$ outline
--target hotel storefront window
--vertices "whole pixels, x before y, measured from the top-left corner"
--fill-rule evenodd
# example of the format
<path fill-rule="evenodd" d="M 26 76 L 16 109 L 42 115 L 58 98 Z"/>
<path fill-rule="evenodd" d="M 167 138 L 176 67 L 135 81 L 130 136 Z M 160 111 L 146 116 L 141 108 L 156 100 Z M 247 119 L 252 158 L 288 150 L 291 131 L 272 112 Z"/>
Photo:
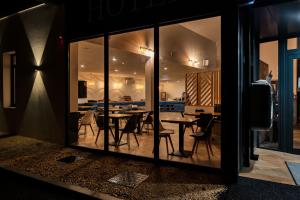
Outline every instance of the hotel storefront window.
<path fill-rule="evenodd" d="M 109 43 L 109 119 L 110 123 L 109 125 L 112 137 L 109 140 L 109 151 L 135 155 L 140 156 L 153 158 L 154 118 L 153 119 L 154 101 L 154 90 L 153 86 L 154 76 L 153 72 L 154 64 L 153 42 L 154 38 L 153 29 L 142 30 L 113 35 L 110 36 Z"/>
<path fill-rule="evenodd" d="M 221 17 L 213 17 L 204 19 L 160 27 L 160 121 L 161 125 L 160 136 L 161 140 L 160 151 L 160 157 L 161 159 L 219 168 L 220 167 L 221 147 L 221 112 L 220 108 L 221 104 L 221 93 L 220 89 L 221 77 Z M 166 144 L 163 142 L 166 138 Z"/>
<path fill-rule="evenodd" d="M 215 168 L 220 168 L 221 152 L 221 34 L 221 17 L 214 17 L 159 27 L 159 55 L 155 56 L 154 44 L 155 40 L 153 28 L 109 35 L 106 43 L 102 37 L 71 43 L 70 48 L 70 104 L 73 112 L 79 113 L 78 126 L 80 130 L 71 144 L 78 146 L 137 156 L 184 163 Z M 104 136 L 104 91 L 108 86 L 108 125 L 108 136 L 106 141 Z M 104 59 L 108 58 L 108 80 L 104 80 Z M 89 116 L 90 122 L 86 128 L 80 124 Z M 154 118 L 156 110 L 159 110 L 159 119 Z M 158 147 L 154 148 L 155 138 L 159 141 Z M 155 66 L 155 59 L 159 59 L 159 65 Z M 155 88 L 155 81 L 159 81 L 159 87 Z M 159 154 L 155 156 L 154 151 L 159 148 Z M 104 52 L 106 44 L 108 50 L 106 56 Z M 105 141 L 108 143 L 108 149 L 104 148 Z M 76 88 L 72 94 L 72 87 Z M 158 72 L 155 77 L 155 68 Z M 155 94 L 160 97 L 155 99 Z M 154 127 L 155 123 L 160 127 Z"/>
<path fill-rule="evenodd" d="M 104 94 L 104 40 L 103 37 L 94 38 L 71 43 L 70 48 L 70 112 L 78 112 L 78 115 L 73 117 L 78 121 L 74 125 L 79 127 L 76 134 L 76 130 L 69 139 L 71 144 L 73 145 L 96 149 L 104 150 L 104 122 L 103 118 Z"/>

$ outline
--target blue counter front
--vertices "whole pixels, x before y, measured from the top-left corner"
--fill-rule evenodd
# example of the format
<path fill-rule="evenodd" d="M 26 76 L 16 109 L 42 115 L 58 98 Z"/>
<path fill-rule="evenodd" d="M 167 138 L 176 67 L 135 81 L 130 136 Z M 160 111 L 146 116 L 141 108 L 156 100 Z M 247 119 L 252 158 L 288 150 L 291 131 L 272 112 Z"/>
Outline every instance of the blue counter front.
<path fill-rule="evenodd" d="M 184 112 L 185 103 L 184 102 L 174 101 L 161 101 L 160 104 L 160 111 L 163 112 Z M 130 105 L 145 106 L 145 102 L 143 101 L 136 101 L 134 102 L 110 102 L 110 105 L 115 106 L 126 106 Z M 104 103 L 102 102 L 92 102 L 94 103 L 90 103 L 80 104 L 83 105 L 96 106 L 103 107 L 104 105 Z"/>

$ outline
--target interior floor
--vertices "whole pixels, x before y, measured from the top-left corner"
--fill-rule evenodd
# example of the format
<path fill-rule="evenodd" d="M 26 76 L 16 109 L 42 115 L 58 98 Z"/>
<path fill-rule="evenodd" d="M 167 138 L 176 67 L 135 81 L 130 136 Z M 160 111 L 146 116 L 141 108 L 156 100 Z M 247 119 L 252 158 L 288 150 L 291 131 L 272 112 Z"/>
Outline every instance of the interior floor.
<path fill-rule="evenodd" d="M 294 128 L 293 133 L 294 134 L 293 137 L 293 148 L 296 149 L 300 149 L 300 128 Z"/>
<path fill-rule="evenodd" d="M 181 162 L 216 168 L 220 168 L 221 157 L 220 150 L 220 124 L 215 124 L 213 131 L 212 140 L 212 147 L 214 155 L 208 156 L 206 148 L 205 143 L 200 143 L 198 148 L 198 152 L 191 157 L 186 158 L 170 155 L 169 156 L 167 152 L 166 143 L 164 138 L 161 139 L 160 148 L 160 158 L 166 160 Z M 138 134 L 137 137 L 140 145 L 138 146 L 132 134 L 130 136 L 130 146 L 126 144 L 118 147 L 110 146 L 109 149 L 111 151 L 153 158 L 153 139 L 154 141 L 153 129 L 148 132 L 144 129 L 142 134 Z M 79 139 L 76 145 L 85 147 L 89 148 L 100 149 L 104 149 L 104 135 L 102 130 L 98 139 L 97 143 L 95 143 L 96 137 L 98 131 L 97 124 L 92 125 L 95 135 L 94 135 L 89 127 L 87 127 L 87 132 L 88 133 L 84 134 L 84 127 L 79 132 Z M 177 124 L 166 123 L 162 123 L 165 128 L 174 130 L 174 134 L 171 136 L 175 151 L 178 150 L 179 141 L 178 126 Z M 190 135 L 193 131 L 189 128 L 187 128 L 185 133 L 184 140 L 184 147 L 186 151 L 191 151 L 194 143 L 194 139 Z M 159 118 L 163 119 L 166 115 L 167 116 L 181 117 L 180 113 L 161 113 Z M 113 138 L 110 133 L 109 138 L 109 142 L 113 142 Z M 125 134 L 122 139 L 123 142 L 126 142 L 127 138 Z M 169 154 L 172 150 L 170 143 L 169 142 Z M 120 124 L 124 127 L 125 122 Z"/>
<path fill-rule="evenodd" d="M 268 181 L 280 183 L 284 184 L 295 185 L 293 178 L 290 173 L 285 161 L 294 162 L 300 163 L 300 155 L 297 155 L 280 152 L 276 151 L 261 149 L 257 148 L 255 153 L 259 155 L 259 159 L 258 161 L 254 161 L 251 163 L 251 167 L 247 168 L 245 168 L 240 172 L 240 176 L 245 177 Z"/>

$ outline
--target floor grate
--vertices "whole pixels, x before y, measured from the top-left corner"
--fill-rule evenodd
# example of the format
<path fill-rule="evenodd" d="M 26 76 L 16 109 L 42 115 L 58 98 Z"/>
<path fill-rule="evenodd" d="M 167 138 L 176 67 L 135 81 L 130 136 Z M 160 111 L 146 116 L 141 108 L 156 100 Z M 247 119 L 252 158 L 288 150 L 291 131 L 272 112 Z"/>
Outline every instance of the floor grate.
<path fill-rule="evenodd" d="M 116 184 L 125 186 L 134 188 L 141 184 L 144 181 L 150 176 L 142 174 L 141 173 L 129 172 L 125 172 L 117 175 L 108 180 L 109 182 L 114 183 Z"/>

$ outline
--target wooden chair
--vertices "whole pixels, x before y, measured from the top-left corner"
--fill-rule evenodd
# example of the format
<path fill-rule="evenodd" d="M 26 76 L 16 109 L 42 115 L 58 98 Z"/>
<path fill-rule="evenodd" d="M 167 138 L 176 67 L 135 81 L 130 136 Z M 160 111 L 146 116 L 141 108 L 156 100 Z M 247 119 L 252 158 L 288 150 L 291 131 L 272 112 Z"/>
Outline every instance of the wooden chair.
<path fill-rule="evenodd" d="M 103 130 L 104 130 L 104 115 L 98 115 L 96 118 L 96 123 L 99 129 L 98 130 L 97 136 L 95 142 L 96 145 L 98 138 L 100 134 L 100 131 Z M 109 130 L 111 134 L 113 137 L 114 138 L 115 138 L 114 134 L 112 130 L 112 129 L 114 126 L 115 125 L 110 123 L 109 126 Z"/>
<path fill-rule="evenodd" d="M 184 133 L 186 129 L 187 128 L 191 128 L 193 134 L 195 132 L 194 129 L 193 125 L 195 124 L 192 122 L 190 123 L 186 123 L 184 127 Z M 185 117 L 184 112 L 181 112 L 181 116 L 184 117 Z"/>
<path fill-rule="evenodd" d="M 86 126 L 89 126 L 91 129 L 94 136 L 94 132 L 92 126 L 94 114 L 94 111 L 92 110 L 88 110 L 90 111 L 87 111 L 85 115 L 82 118 L 80 122 L 80 124 L 78 132 L 79 132 L 82 126 L 84 126 L 85 128 L 85 133 L 86 135 Z"/>
<path fill-rule="evenodd" d="M 147 128 L 146 128 L 148 135 L 149 133 L 150 128 L 148 127 L 151 125 L 153 131 L 154 129 L 153 121 L 152 114 L 153 116 L 153 111 L 150 111 L 147 115 L 145 119 L 144 121 L 143 119 L 143 123 L 141 129 L 142 131 L 145 125 L 147 125 Z"/>
<path fill-rule="evenodd" d="M 129 119 L 128 119 L 124 128 L 119 130 L 123 131 L 122 132 L 119 140 L 119 144 L 117 145 L 119 145 L 121 141 L 124 134 L 127 134 L 127 141 L 129 148 L 130 146 L 130 136 L 128 135 L 133 134 L 134 136 L 137 144 L 139 147 L 139 143 L 135 132 L 137 128 L 137 126 L 138 120 L 136 115 L 131 116 Z"/>
<path fill-rule="evenodd" d="M 159 145 L 161 141 L 161 138 L 165 138 L 167 151 L 167 155 L 169 155 L 168 139 L 170 143 L 173 151 L 174 153 L 174 148 L 173 143 L 171 138 L 171 134 L 174 134 L 174 130 L 169 129 L 165 129 L 162 124 L 160 120 L 159 127 Z M 154 148 L 153 150 L 152 154 L 154 152 Z"/>
<path fill-rule="evenodd" d="M 208 123 L 205 129 L 204 129 L 200 132 L 195 133 L 191 135 L 190 136 L 194 138 L 194 143 L 191 156 L 193 156 L 195 149 L 197 154 L 198 148 L 200 141 L 204 141 L 206 145 L 207 153 L 210 160 L 210 151 L 213 157 L 213 151 L 211 145 L 211 141 L 212 129 L 214 125 L 214 121 L 215 119 L 213 116 Z"/>

